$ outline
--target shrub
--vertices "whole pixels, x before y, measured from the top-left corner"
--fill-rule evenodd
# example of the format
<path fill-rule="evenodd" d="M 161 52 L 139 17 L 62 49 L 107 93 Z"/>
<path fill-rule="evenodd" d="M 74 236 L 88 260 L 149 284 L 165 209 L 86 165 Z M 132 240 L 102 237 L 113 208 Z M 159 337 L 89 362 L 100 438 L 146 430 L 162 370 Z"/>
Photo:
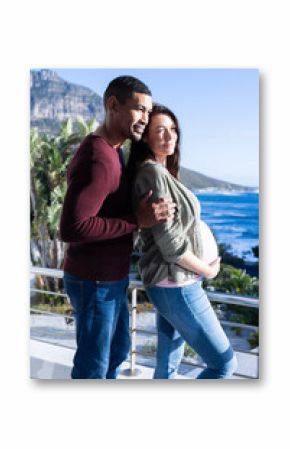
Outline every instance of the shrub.
<path fill-rule="evenodd" d="M 259 334 L 258 332 L 254 332 L 252 333 L 251 333 L 248 339 L 248 341 L 250 345 L 251 349 L 256 348 L 258 345 L 259 347 Z"/>

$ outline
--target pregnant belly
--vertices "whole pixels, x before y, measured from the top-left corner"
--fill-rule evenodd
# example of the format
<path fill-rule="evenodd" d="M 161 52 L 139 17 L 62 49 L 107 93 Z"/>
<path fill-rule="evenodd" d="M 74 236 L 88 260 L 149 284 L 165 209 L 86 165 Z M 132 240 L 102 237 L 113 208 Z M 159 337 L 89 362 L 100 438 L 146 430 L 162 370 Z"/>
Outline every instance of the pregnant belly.
<path fill-rule="evenodd" d="M 210 229 L 207 224 L 203 221 L 200 222 L 200 227 L 201 237 L 203 245 L 203 261 L 209 264 L 210 263 L 214 261 L 218 256 L 218 247 L 215 239 Z"/>

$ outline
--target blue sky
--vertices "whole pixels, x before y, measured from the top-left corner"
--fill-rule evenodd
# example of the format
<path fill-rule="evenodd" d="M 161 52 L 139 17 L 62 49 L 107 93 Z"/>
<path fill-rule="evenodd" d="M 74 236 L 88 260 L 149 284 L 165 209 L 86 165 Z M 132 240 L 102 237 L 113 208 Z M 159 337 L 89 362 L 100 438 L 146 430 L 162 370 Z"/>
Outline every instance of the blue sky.
<path fill-rule="evenodd" d="M 64 79 L 71 82 L 89 87 L 101 96 L 109 81 L 117 76 L 126 74 L 138 77 L 148 85 L 152 92 L 154 101 L 162 103 L 171 108 L 178 117 L 182 131 L 181 162 L 183 166 L 222 180 L 250 186 L 258 186 L 259 179 L 259 72 L 255 69 L 107 69 L 53 69 Z"/>

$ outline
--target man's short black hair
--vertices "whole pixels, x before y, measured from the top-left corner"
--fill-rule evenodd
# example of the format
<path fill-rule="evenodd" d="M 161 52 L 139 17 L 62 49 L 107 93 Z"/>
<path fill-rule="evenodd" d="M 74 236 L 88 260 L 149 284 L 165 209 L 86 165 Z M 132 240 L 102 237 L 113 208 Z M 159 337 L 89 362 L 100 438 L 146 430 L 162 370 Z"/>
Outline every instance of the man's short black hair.
<path fill-rule="evenodd" d="M 131 98 L 133 93 L 142 93 L 152 97 L 152 94 L 148 87 L 143 82 L 136 78 L 131 76 L 121 76 L 112 80 L 107 87 L 104 94 L 103 99 L 104 105 L 106 109 L 106 103 L 109 97 L 115 96 L 120 103 L 123 104 L 130 98 Z"/>

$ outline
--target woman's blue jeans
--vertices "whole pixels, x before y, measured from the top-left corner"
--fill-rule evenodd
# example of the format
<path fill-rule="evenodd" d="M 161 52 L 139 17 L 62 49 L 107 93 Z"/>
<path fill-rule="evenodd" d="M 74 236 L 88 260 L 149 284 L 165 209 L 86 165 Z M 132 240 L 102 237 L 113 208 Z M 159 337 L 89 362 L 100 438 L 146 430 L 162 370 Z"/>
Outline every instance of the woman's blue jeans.
<path fill-rule="evenodd" d="M 74 358 L 71 376 L 74 379 L 113 379 L 117 377 L 120 364 L 127 358 L 130 346 L 129 319 L 127 294 L 128 278 L 114 282 L 105 282 L 85 280 L 65 272 L 64 277 L 65 290 L 69 297 L 74 310 L 76 322 L 76 333 L 77 349 Z"/>
<path fill-rule="evenodd" d="M 237 368 L 236 356 L 203 289 L 200 281 L 184 287 L 174 288 L 148 287 L 146 290 L 150 299 L 157 309 L 157 320 L 158 340 L 156 369 L 154 379 L 166 379 L 175 377 L 183 355 L 185 341 L 202 357 L 207 366 L 196 378 L 203 379 L 210 379 L 229 378 Z"/>

